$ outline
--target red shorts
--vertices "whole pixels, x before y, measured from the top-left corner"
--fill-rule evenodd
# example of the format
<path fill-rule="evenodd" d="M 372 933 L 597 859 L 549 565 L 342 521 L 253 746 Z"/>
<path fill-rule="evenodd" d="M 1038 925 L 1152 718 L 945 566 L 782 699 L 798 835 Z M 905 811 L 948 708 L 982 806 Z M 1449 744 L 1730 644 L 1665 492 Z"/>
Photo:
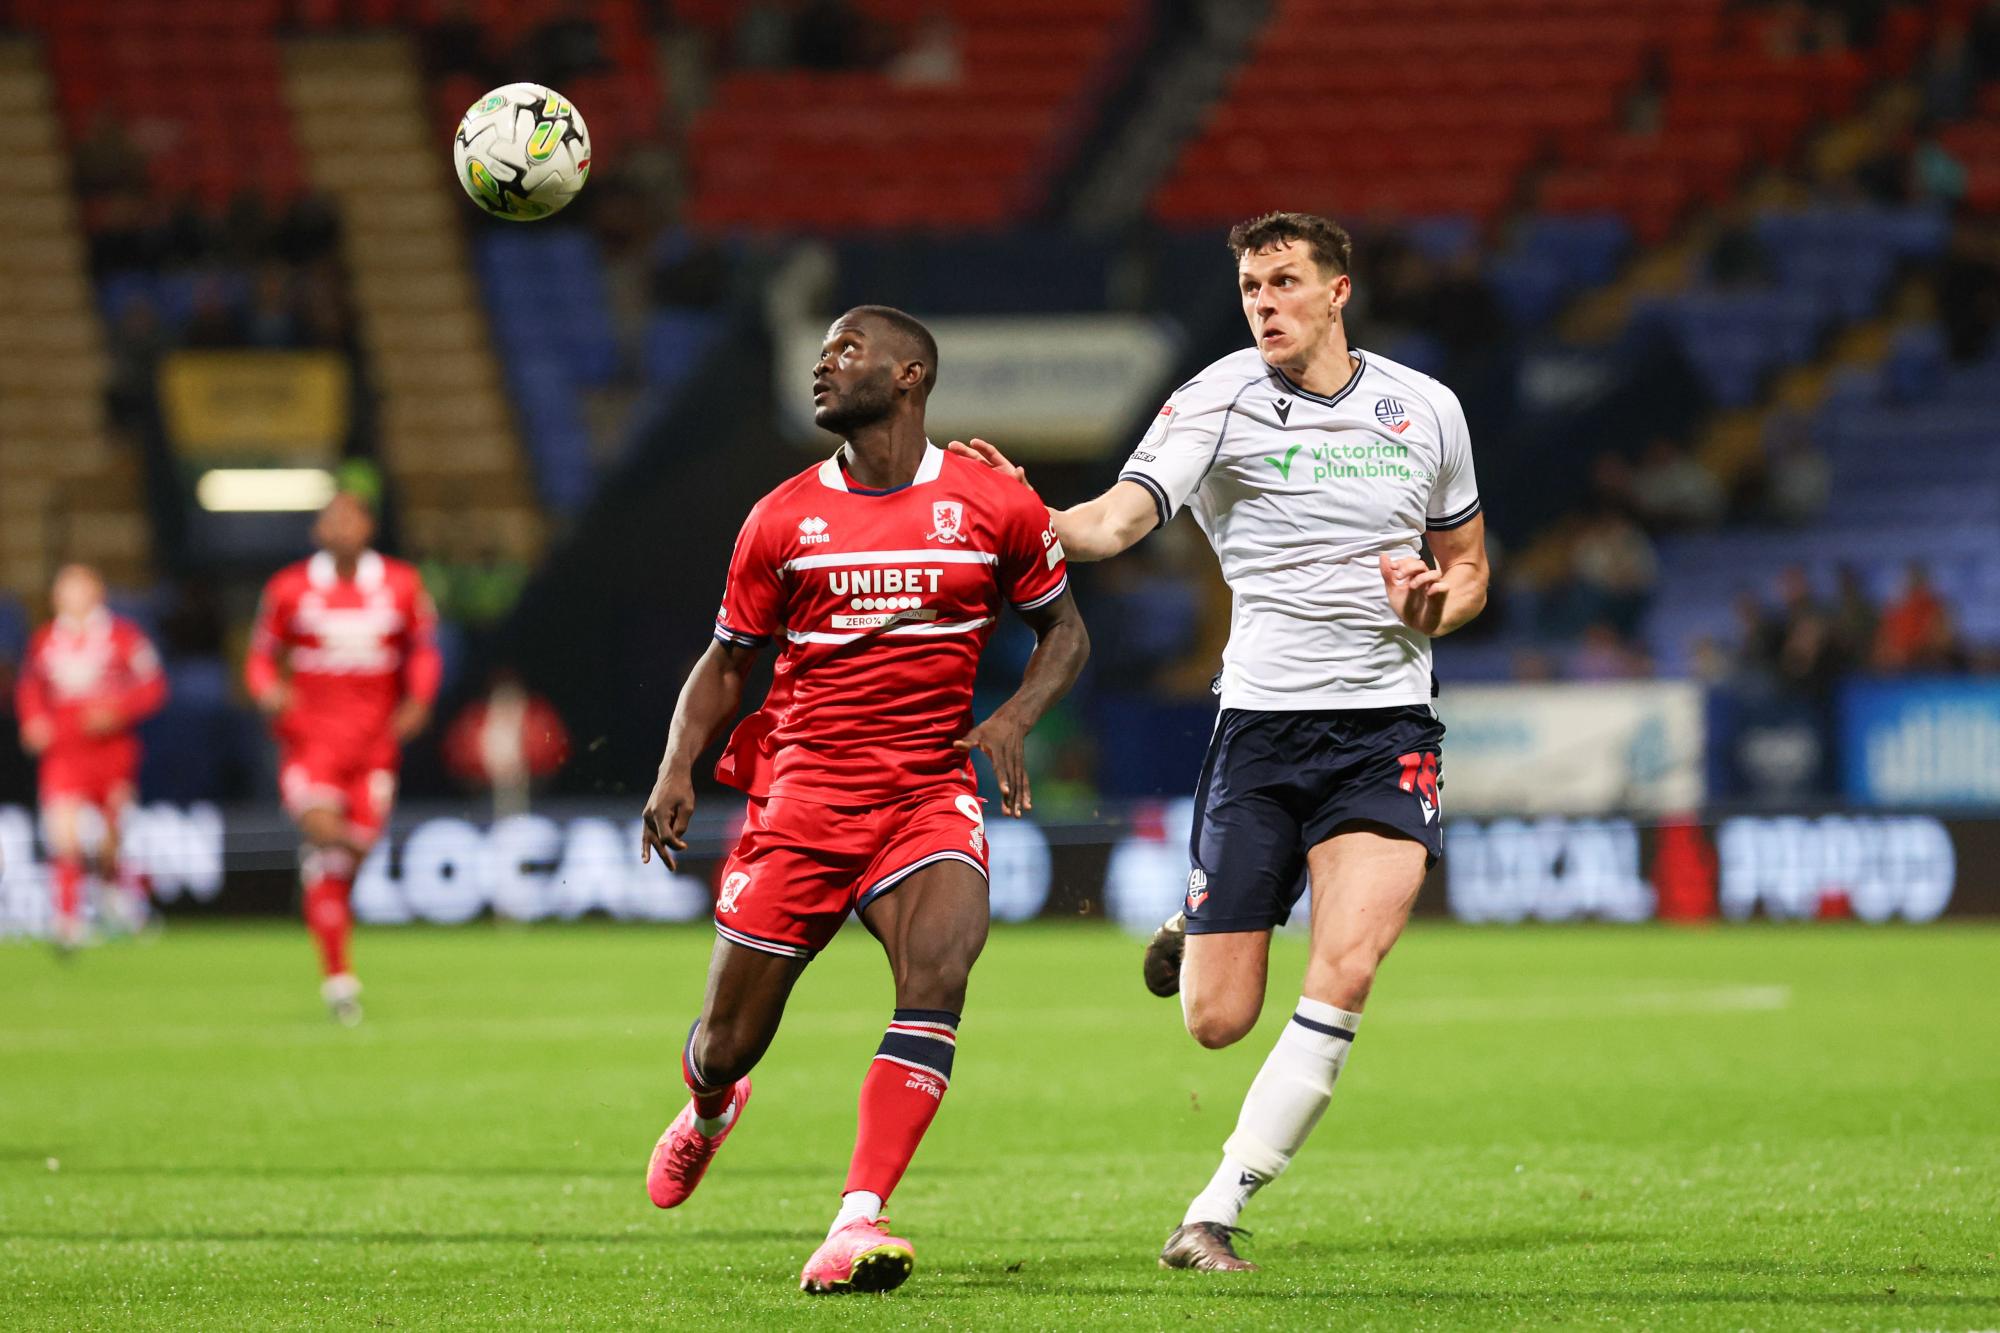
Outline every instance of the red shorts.
<path fill-rule="evenodd" d="M 304 737 L 281 741 L 279 780 L 283 803 L 295 819 L 309 809 L 332 808 L 344 816 L 352 838 L 364 844 L 372 843 L 386 825 L 393 805 L 397 781 L 399 751 L 392 738 L 381 738 L 372 743 L 334 745 Z"/>
<path fill-rule="evenodd" d="M 949 860 L 960 861 L 987 875 L 987 853 L 981 805 L 971 788 L 944 785 L 893 803 L 862 807 L 837 807 L 781 796 L 749 800 L 740 840 L 722 868 L 715 916 L 717 933 L 733 943 L 775 954 L 809 958 L 829 943 L 851 912 L 862 910 L 921 868 Z"/>
<path fill-rule="evenodd" d="M 54 746 L 44 753 L 39 764 L 39 794 L 43 805 L 64 801 L 80 801 L 111 814 L 133 801 L 141 749 L 135 737 L 122 736 L 92 744 Z"/>

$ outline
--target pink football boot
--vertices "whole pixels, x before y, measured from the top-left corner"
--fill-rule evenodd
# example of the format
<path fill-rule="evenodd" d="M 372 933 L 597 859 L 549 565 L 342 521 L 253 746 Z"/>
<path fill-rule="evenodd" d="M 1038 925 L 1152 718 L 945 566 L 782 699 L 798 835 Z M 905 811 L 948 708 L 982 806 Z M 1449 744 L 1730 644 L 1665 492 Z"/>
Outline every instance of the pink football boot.
<path fill-rule="evenodd" d="M 815 1295 L 854 1292 L 888 1292 L 903 1283 L 914 1269 L 914 1252 L 910 1241 L 889 1234 L 887 1218 L 874 1221 L 858 1218 L 832 1234 L 811 1256 L 801 1274 L 801 1290 Z"/>
<path fill-rule="evenodd" d="M 658 1140 L 649 1161 L 646 1180 L 648 1195 L 655 1206 L 666 1209 L 678 1206 L 692 1194 L 719 1148 L 738 1124 L 751 1094 L 751 1080 L 746 1076 L 735 1083 L 730 1104 L 734 1113 L 728 1124 L 712 1138 L 697 1130 L 695 1109 L 691 1100 Z"/>

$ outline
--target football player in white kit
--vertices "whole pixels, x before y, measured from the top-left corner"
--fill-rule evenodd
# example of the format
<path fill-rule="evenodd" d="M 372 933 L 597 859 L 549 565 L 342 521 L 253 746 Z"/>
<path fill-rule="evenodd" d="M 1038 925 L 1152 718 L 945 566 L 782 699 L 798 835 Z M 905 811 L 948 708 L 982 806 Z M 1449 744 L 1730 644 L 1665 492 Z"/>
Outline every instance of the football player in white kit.
<path fill-rule="evenodd" d="M 1188 506 L 1215 550 L 1234 605 L 1220 686 L 1220 714 L 1199 782 L 1185 905 L 1147 948 L 1147 985 L 1163 996 L 1180 991 L 1186 1028 L 1205 1048 L 1227 1047 L 1253 1030 L 1265 997 L 1270 936 L 1311 886 L 1311 954 L 1293 1017 L 1250 1087 L 1220 1165 L 1160 1254 L 1162 1266 L 1216 1270 L 1254 1268 L 1233 1251 L 1239 1214 L 1253 1193 L 1284 1171 L 1327 1107 L 1378 967 L 1400 934 L 1427 870 L 1443 850 L 1439 796 L 1442 726 L 1434 712 L 1430 640 L 1464 625 L 1484 608 L 1489 576 L 1466 421 L 1456 396 L 1439 381 L 1349 344 L 1342 313 L 1351 295 L 1351 240 L 1339 226 L 1314 214 L 1272 213 L 1232 229 L 1242 307 L 1256 344 L 1216 361 L 1172 395 L 1107 492 L 1051 517 L 1071 561 L 1110 558 Z M 1019 473 L 991 444 L 952 447 Z"/>

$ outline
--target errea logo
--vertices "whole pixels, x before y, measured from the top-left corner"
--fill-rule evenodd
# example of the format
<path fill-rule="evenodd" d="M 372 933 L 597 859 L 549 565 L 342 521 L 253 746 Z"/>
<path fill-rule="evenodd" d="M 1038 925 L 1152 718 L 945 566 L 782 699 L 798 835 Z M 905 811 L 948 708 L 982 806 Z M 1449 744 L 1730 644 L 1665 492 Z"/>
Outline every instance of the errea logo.
<path fill-rule="evenodd" d="M 828 523 L 822 517 L 813 516 L 802 519 L 798 524 L 800 545 L 823 544 L 829 542 Z"/>

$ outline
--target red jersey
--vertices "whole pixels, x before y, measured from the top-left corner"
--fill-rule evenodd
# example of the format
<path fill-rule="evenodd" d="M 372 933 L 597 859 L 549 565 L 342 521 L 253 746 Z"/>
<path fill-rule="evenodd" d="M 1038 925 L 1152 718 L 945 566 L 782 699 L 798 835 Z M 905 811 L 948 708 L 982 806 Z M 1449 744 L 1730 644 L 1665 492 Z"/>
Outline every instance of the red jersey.
<path fill-rule="evenodd" d="M 303 729 L 333 735 L 358 746 L 372 744 L 388 732 L 393 711 L 405 697 L 433 700 L 441 680 L 441 660 L 434 642 L 435 610 L 418 573 L 412 565 L 369 551 L 361 556 L 353 579 L 340 579 L 332 556 L 321 553 L 279 571 L 265 587 L 246 667 L 246 682 L 253 695 L 263 695 L 281 679 L 280 658 L 289 669 L 292 698 L 277 727 L 282 735 Z"/>
<path fill-rule="evenodd" d="M 129 730 L 162 707 L 168 690 L 157 652 L 141 630 L 125 619 L 100 608 L 77 625 L 58 619 L 40 628 L 29 643 L 17 685 L 16 710 L 21 724 L 44 720 L 53 723 L 55 735 L 50 752 L 89 749 L 127 741 Z M 94 736 L 85 730 L 84 719 L 98 709 L 108 710 L 114 724 L 112 731 Z"/>
<path fill-rule="evenodd" d="M 777 487 L 753 508 L 737 539 L 714 635 L 727 644 L 750 647 L 783 637 L 773 683 L 762 708 L 738 726 L 717 769 L 718 778 L 755 796 L 784 796 L 842 806 L 883 803 L 944 780 L 971 782 L 968 757 L 950 746 L 970 728 L 975 667 L 1005 601 L 1024 611 L 1053 602 L 1068 587 L 1063 552 L 1036 493 L 987 467 L 930 445 L 911 484 L 882 493 L 853 487 L 836 456 Z"/>

